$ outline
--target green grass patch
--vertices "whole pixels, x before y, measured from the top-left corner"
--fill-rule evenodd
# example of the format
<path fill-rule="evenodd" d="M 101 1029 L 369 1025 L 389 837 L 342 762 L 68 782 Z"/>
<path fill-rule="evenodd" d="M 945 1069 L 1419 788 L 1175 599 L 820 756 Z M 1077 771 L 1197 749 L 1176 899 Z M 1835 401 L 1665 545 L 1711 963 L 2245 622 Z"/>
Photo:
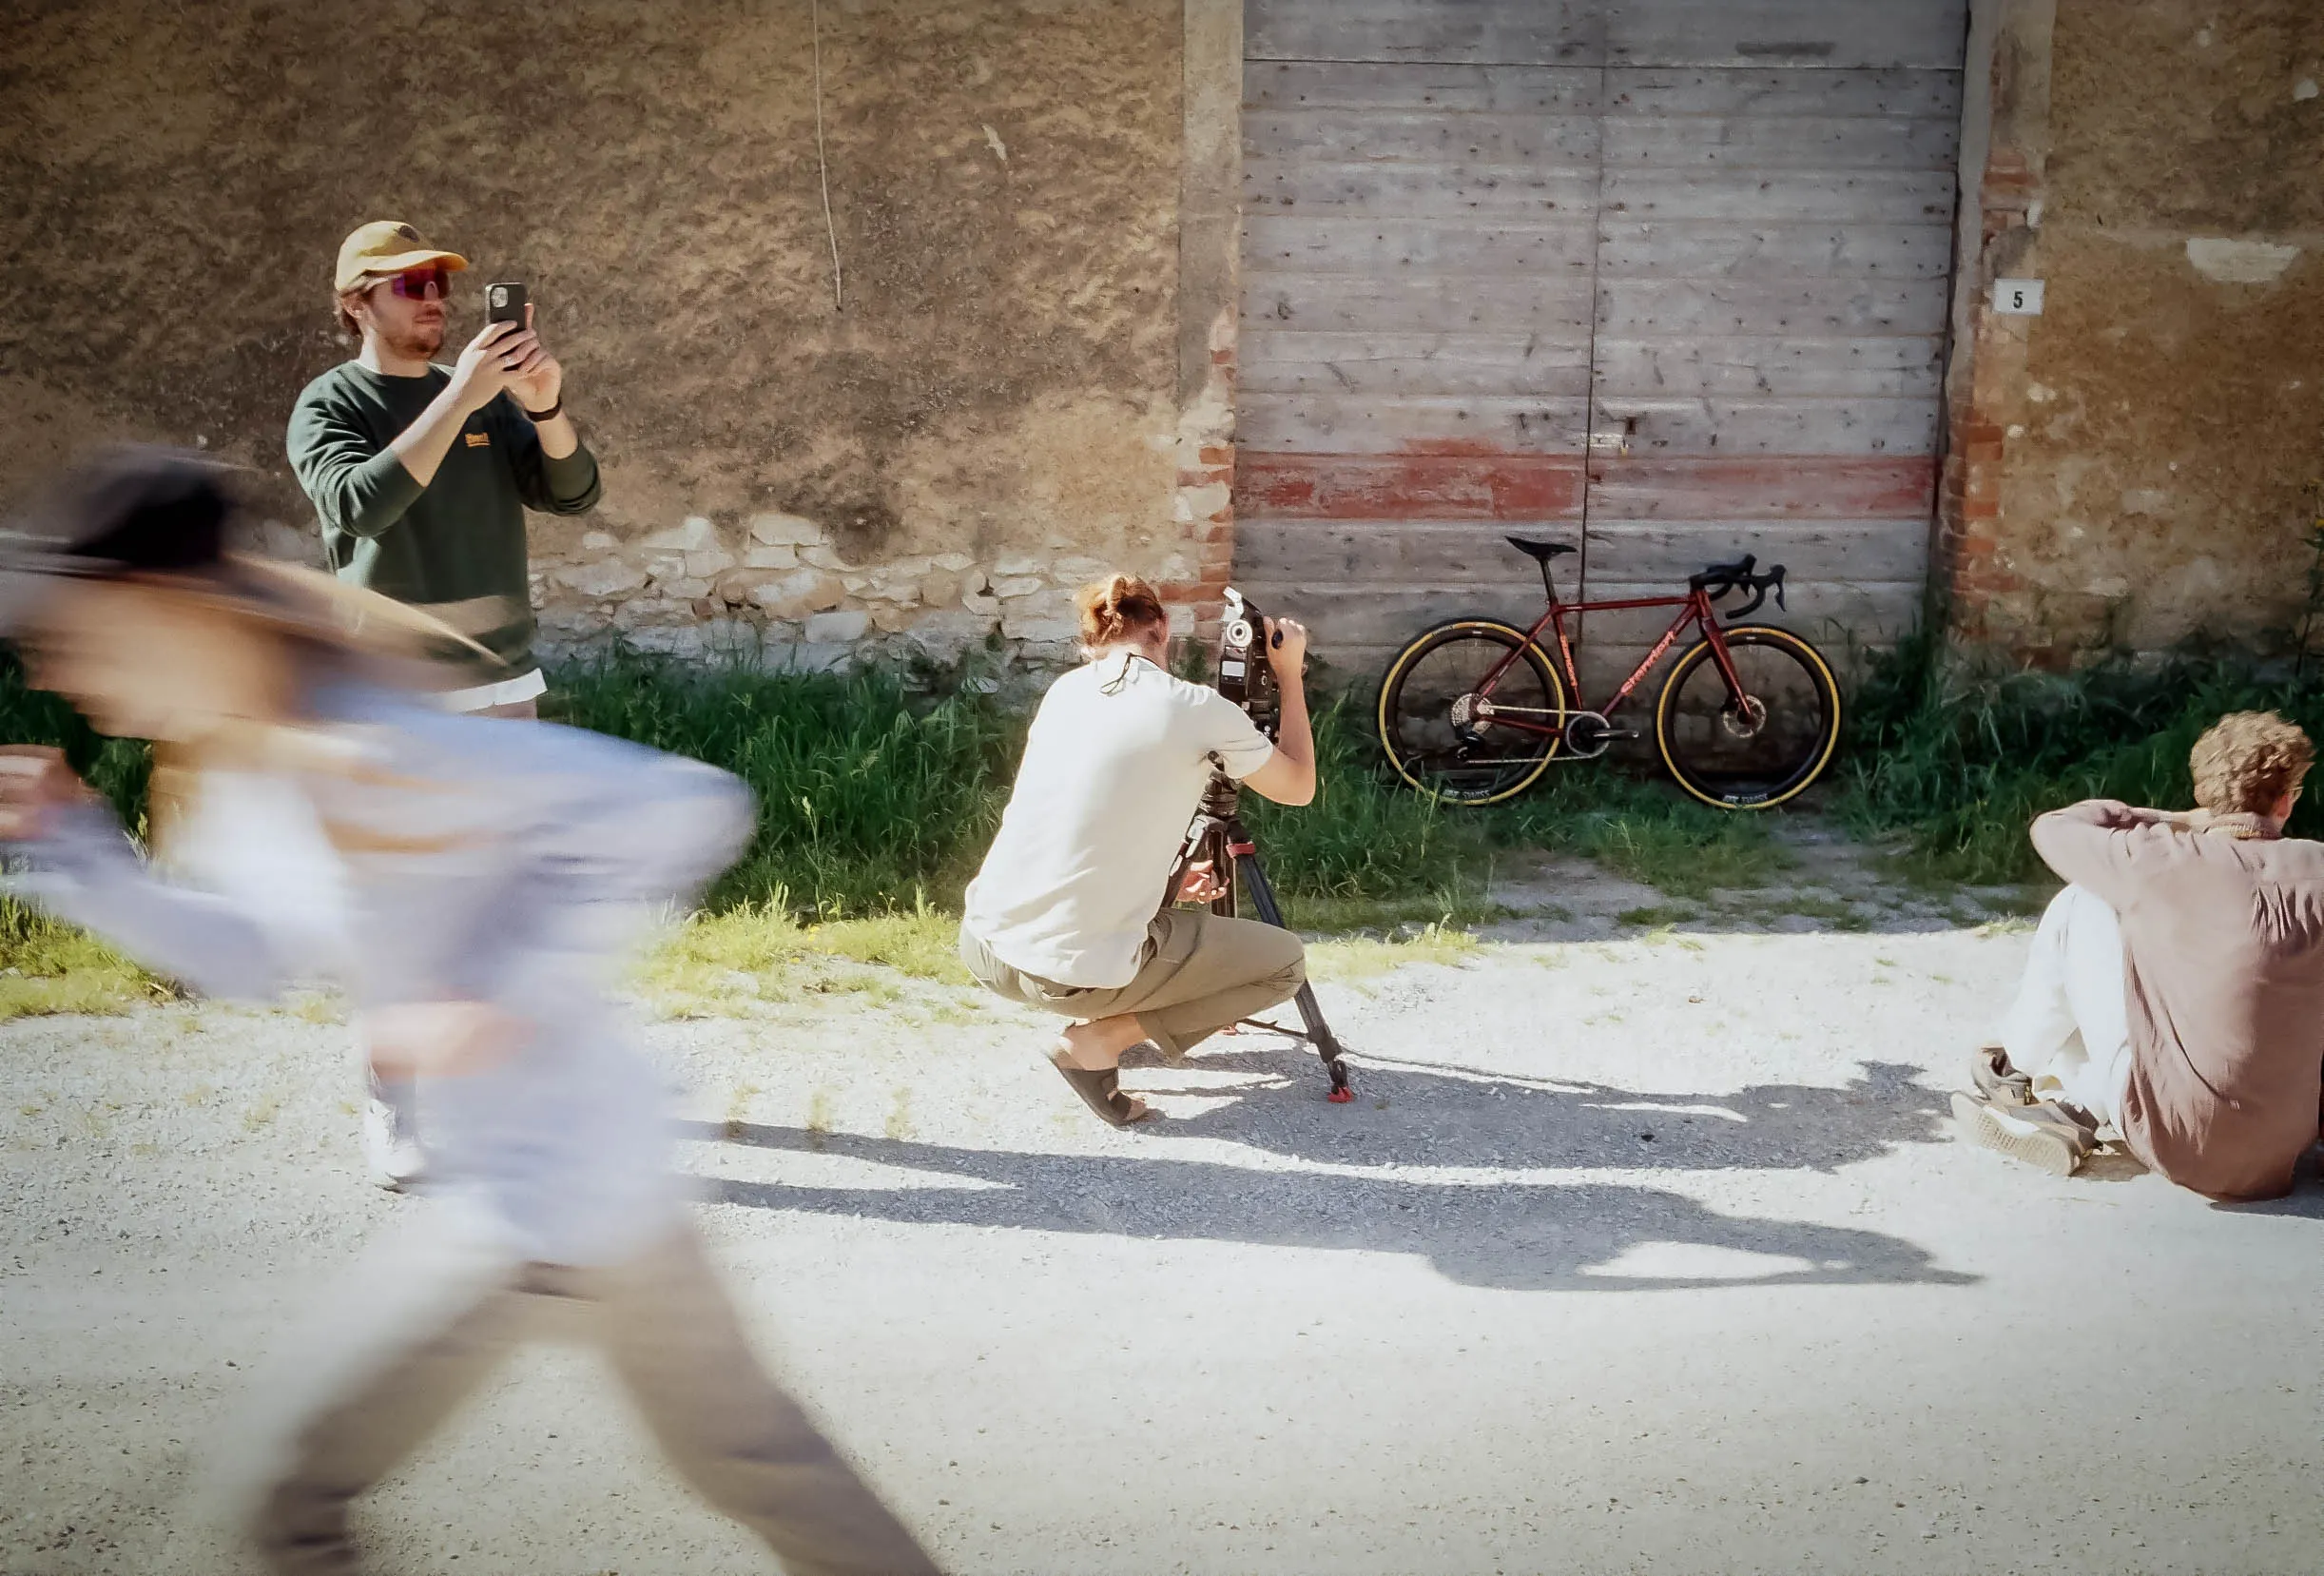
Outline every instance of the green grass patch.
<path fill-rule="evenodd" d="M 554 675 L 550 708 L 561 720 L 709 762 L 740 776 L 757 796 L 758 827 L 748 849 L 707 896 L 705 915 L 667 938 L 640 976 L 648 998 L 673 1011 L 837 991 L 871 994 L 894 988 L 892 977 L 955 979 L 952 932 L 963 890 L 997 828 L 1030 716 L 999 704 L 982 684 L 876 671 L 805 675 L 614 655 L 564 668 Z M 1763 882 L 1790 862 L 1757 819 L 1711 811 L 1662 785 L 1637 782 L 1604 765 L 1565 768 L 1519 803 L 1481 812 L 1443 809 L 1396 784 L 1382 765 L 1363 705 L 1341 698 L 1315 718 L 1322 787 L 1314 805 L 1290 809 L 1247 795 L 1243 806 L 1289 923 L 1307 931 L 1397 930 L 1416 924 L 1459 927 L 1508 916 L 1486 897 L 1496 862 L 1526 848 L 1578 853 L 1679 897 Z M 16 912 L 1 924 L 0 1012 L 113 1010 L 168 988 L 72 928 Z M 142 836 L 150 754 L 142 743 L 99 738 L 57 698 L 28 691 L 15 665 L 0 661 L 0 737 L 58 745 Z"/>
<path fill-rule="evenodd" d="M 556 710 L 563 720 L 708 762 L 740 776 L 756 793 L 761 818 L 753 845 L 710 896 L 713 909 L 783 900 L 803 913 L 831 918 L 883 915 L 908 904 L 954 913 L 999 823 L 1029 720 L 963 683 L 920 691 L 897 673 L 775 674 L 621 656 L 559 672 Z M 1290 810 L 1246 794 L 1243 808 L 1288 910 L 1334 900 L 1435 908 L 1427 917 L 1480 902 L 1488 853 L 1482 828 L 1386 783 L 1357 710 L 1334 703 L 1315 719 L 1322 787 L 1314 805 Z"/>
<path fill-rule="evenodd" d="M 1681 905 L 1649 905 L 1619 911 L 1616 916 L 1617 924 L 1647 928 L 1665 927 L 1695 919 L 1698 911 L 1692 906 Z"/>
<path fill-rule="evenodd" d="M 2004 671 L 1944 658 L 1935 637 L 1922 634 L 1878 662 L 1856 697 L 1835 809 L 1844 824 L 1861 836 L 1903 835 L 1895 870 L 1917 883 L 2005 885 L 2040 879 L 2044 873 L 2025 836 L 2030 820 L 2047 809 L 2095 796 L 2168 808 L 2192 804 L 2189 748 L 2222 713 L 2272 710 L 2324 738 L 2324 684 L 2241 655 L 2187 652 L 2158 661 L 2115 658 L 2069 674 Z M 2295 812 L 2290 830 L 2304 837 L 2324 834 L 2324 807 L 2309 794 Z"/>
<path fill-rule="evenodd" d="M 13 899 L 0 898 L 0 1021 L 20 1017 L 68 1014 L 116 1015 L 137 1005 L 174 999 L 174 989 L 90 934 L 51 918 Z"/>
<path fill-rule="evenodd" d="M 1465 929 L 1432 923 L 1412 932 L 1382 938 L 1355 937 L 1320 942 L 1309 945 L 1307 954 L 1309 980 L 1334 982 L 1373 977 L 1410 963 L 1428 963 L 1455 966 L 1477 960 L 1488 945 Z"/>
<path fill-rule="evenodd" d="M 1482 812 L 1487 836 L 1497 846 L 1544 849 L 1591 858 L 1617 874 L 1676 897 L 1702 899 L 1714 889 L 1758 887 L 1775 879 L 1796 863 L 1790 851 L 1774 840 L 1767 816 L 1716 810 L 1688 797 L 1667 782 L 1636 779 L 1612 764 L 1578 763 L 1555 769 L 1529 795 Z"/>
<path fill-rule="evenodd" d="M 759 824 L 753 843 L 710 896 L 713 908 L 785 901 L 807 914 L 839 916 L 884 913 L 925 894 L 953 909 L 996 827 L 1022 739 L 1023 722 L 965 685 L 934 698 L 911 691 L 901 674 L 765 674 L 731 665 L 705 669 L 634 658 L 610 658 L 559 671 L 553 691 L 562 720 L 716 765 L 746 781 L 758 798 Z"/>
<path fill-rule="evenodd" d="M 823 922 L 804 921 L 779 894 L 774 902 L 694 912 L 650 946 L 634 978 L 639 994 L 658 1015 L 676 1018 L 746 1014 L 768 1003 L 793 1003 L 826 996 L 853 996 L 882 1005 L 900 997 L 898 977 L 963 986 L 972 983 L 956 957 L 957 921 L 930 907 Z"/>
<path fill-rule="evenodd" d="M 1737 916 L 1763 919 L 1789 916 L 1805 917 L 1843 926 L 1853 926 L 1862 917 L 1859 906 L 1852 902 L 1819 892 L 1796 891 L 1754 900 L 1734 905 Z"/>

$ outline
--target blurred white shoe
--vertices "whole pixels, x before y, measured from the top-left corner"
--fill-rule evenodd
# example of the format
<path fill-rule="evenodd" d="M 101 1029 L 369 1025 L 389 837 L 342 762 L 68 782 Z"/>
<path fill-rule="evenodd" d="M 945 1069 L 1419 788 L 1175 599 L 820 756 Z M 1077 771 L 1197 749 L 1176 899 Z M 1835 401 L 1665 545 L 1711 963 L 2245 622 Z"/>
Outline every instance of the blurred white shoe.
<path fill-rule="evenodd" d="M 363 1118 L 362 1137 L 365 1160 L 374 1183 L 391 1191 L 401 1191 L 422 1179 L 427 1165 L 424 1151 L 406 1120 L 393 1104 L 377 1099 L 368 1100 Z"/>

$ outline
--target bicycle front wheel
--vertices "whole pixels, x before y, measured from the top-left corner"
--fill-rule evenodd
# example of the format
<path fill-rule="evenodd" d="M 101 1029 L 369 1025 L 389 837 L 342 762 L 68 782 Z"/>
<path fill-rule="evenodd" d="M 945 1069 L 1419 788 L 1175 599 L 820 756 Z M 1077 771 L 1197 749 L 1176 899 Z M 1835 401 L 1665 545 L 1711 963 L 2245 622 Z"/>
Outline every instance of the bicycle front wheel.
<path fill-rule="evenodd" d="M 1493 805 L 1522 791 L 1543 773 L 1558 749 L 1566 714 L 1564 687 L 1544 654 L 1522 629 L 1485 619 L 1462 619 L 1429 630 L 1396 655 L 1383 680 L 1377 706 L 1378 733 L 1389 761 L 1404 783 L 1443 803 L 1462 806 Z"/>
<path fill-rule="evenodd" d="M 1667 768 L 1686 792 L 1719 808 L 1769 808 L 1797 796 L 1822 774 L 1837 747 L 1841 701 L 1832 669 L 1811 644 L 1790 632 L 1768 626 L 1735 626 L 1719 632 L 1742 692 L 1729 684 L 1707 637 L 1681 654 L 1662 689 L 1656 717 L 1656 743 Z"/>

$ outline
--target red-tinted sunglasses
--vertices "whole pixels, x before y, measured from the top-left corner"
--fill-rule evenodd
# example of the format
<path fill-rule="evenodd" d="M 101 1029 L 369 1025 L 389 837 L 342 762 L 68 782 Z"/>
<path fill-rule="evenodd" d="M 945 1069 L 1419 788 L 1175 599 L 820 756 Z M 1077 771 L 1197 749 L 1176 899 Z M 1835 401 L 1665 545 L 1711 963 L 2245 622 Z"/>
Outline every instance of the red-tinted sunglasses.
<path fill-rule="evenodd" d="M 432 286 L 435 300 L 447 301 L 450 291 L 452 271 L 439 264 L 414 269 L 391 276 L 385 281 L 396 296 L 411 301 L 426 301 Z"/>

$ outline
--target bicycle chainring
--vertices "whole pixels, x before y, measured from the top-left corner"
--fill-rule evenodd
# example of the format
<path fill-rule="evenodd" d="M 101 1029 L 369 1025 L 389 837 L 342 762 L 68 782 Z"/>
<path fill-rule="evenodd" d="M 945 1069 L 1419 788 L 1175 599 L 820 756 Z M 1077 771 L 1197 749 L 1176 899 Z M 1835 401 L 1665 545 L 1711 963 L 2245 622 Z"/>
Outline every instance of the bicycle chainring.
<path fill-rule="evenodd" d="M 1567 714 L 1560 741 L 1570 760 L 1589 760 L 1604 753 L 1617 735 L 1604 716 L 1594 711 L 1574 711 Z"/>

